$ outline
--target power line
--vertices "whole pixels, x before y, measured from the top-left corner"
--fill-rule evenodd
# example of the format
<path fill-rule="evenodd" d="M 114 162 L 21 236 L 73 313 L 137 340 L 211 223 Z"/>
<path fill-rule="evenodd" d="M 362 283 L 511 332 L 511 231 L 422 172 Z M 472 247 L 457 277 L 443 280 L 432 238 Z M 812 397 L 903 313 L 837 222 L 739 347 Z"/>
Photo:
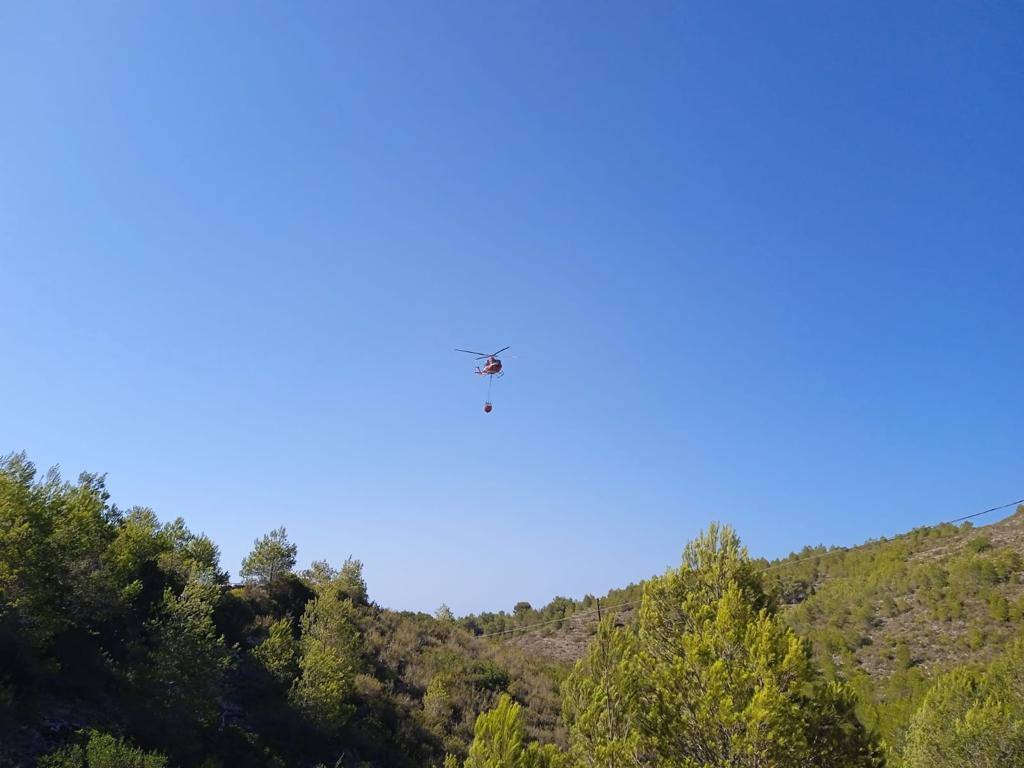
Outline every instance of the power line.
<path fill-rule="evenodd" d="M 816 553 L 793 559 L 779 560 L 765 567 L 761 572 L 769 570 L 773 568 L 791 565 L 811 559 L 826 557 L 838 553 L 847 553 L 881 543 L 877 540 L 867 542 L 851 547 L 838 547 L 824 552 Z M 975 513 L 951 520 L 933 524 L 923 528 L 934 528 L 944 525 L 950 525 L 1014 506 L 1024 504 L 1024 498 L 1019 500 L 994 507 Z M 900 534 L 903 536 L 908 534 Z"/>
<path fill-rule="evenodd" d="M 570 615 L 498 631 L 476 635 L 477 638 L 483 638 L 494 637 L 528 631 L 535 628 L 555 623 L 569 621 L 573 618 L 602 613 L 599 601 L 598 608 L 575 612 Z M 878 541 L 871 541 L 851 547 L 838 547 L 823 552 L 806 555 L 795 559 L 778 560 L 757 571 L 763 573 L 775 568 L 793 565 L 807 560 L 818 559 L 841 553 L 847 553 L 878 544 Z M 1024 498 L 1000 505 L 951 520 L 933 524 L 924 528 L 933 528 L 943 525 L 949 525 L 961 522 L 994 512 L 1024 504 Z M 604 611 L 616 612 L 621 608 L 634 605 L 639 601 L 631 600 L 604 607 Z"/>
<path fill-rule="evenodd" d="M 952 524 L 960 522 L 986 514 L 1013 506 L 1024 504 L 1024 499 L 1019 499 L 1019 500 L 988 509 L 949 521 L 948 524 Z"/>

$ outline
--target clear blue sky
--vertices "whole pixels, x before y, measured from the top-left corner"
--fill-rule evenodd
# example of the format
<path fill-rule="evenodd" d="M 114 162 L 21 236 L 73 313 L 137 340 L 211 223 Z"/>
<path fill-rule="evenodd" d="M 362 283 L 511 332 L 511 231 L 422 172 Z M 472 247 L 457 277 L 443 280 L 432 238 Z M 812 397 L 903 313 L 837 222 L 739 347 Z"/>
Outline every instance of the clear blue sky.
<path fill-rule="evenodd" d="M 775 556 L 809 543 L 851 544 L 1024 496 L 1024 303 L 1024 5 L 1009 2 L 843 3 L 6 3 L 0 10 L 0 452 L 25 449 L 38 465 L 104 472 L 119 506 L 145 505 L 213 536 L 233 574 L 255 537 L 283 523 L 300 549 L 300 560 L 362 558 L 372 597 L 386 606 L 432 610 L 445 601 L 460 613 L 603 591 L 675 565 L 685 542 L 712 520 L 733 522 L 754 554 Z M 485 386 L 454 347 L 494 348 L 512 344 L 490 416 L 481 413 Z"/>

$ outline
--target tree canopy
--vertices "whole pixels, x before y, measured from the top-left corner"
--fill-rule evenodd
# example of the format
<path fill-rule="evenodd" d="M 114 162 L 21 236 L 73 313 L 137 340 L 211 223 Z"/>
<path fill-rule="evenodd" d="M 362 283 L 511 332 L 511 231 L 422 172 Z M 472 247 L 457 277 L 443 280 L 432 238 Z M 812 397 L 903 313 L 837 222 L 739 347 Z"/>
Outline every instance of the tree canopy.
<path fill-rule="evenodd" d="M 826 683 L 815 668 L 807 645 L 778 618 L 733 530 L 713 525 L 706 533 L 685 548 L 682 566 L 646 583 L 637 626 L 615 629 L 606 621 L 586 656 L 566 682 L 565 706 L 573 756 L 583 765 L 713 768 L 724 765 L 754 768 L 765 765 L 792 765 L 864 768 L 881 764 L 880 751 L 854 717 L 852 695 L 840 685 Z"/>
<path fill-rule="evenodd" d="M 966 526 L 928 529 L 819 560 L 819 548 L 773 565 L 752 561 L 731 528 L 715 525 L 685 547 L 680 565 L 653 579 L 608 594 L 601 605 L 640 606 L 607 614 L 593 635 L 597 598 L 557 598 L 537 610 L 523 600 L 509 612 L 458 618 L 444 605 L 434 615 L 386 610 L 371 601 L 360 560 L 318 561 L 296 575 L 297 550 L 282 527 L 259 539 L 246 561 L 246 585 L 230 586 L 215 543 L 177 518 L 164 523 L 148 508 L 119 509 L 110 502 L 103 475 L 84 473 L 73 483 L 37 469 L 21 454 L 0 460 L 0 764 L 37 764 L 58 768 L 327 765 L 450 768 L 634 768 L 873 767 L 886 763 L 893 768 L 1000 767 L 1024 763 L 1024 641 L 1002 642 L 1021 630 L 1020 514 L 981 535 Z M 925 668 L 921 642 L 908 633 L 881 650 L 865 640 L 881 616 L 892 621 L 930 611 L 930 629 L 952 626 L 960 648 L 975 655 L 976 663 Z M 574 666 L 537 652 L 538 642 L 564 643 L 570 635 L 590 639 Z M 888 676 L 879 684 L 870 664 L 885 661 Z M 485 632 L 534 626 L 529 632 L 480 637 Z"/>
<path fill-rule="evenodd" d="M 274 584 L 287 574 L 291 573 L 296 563 L 297 546 L 289 541 L 284 527 L 280 527 L 255 540 L 253 550 L 243 559 L 240 574 L 245 581 L 266 587 Z"/>

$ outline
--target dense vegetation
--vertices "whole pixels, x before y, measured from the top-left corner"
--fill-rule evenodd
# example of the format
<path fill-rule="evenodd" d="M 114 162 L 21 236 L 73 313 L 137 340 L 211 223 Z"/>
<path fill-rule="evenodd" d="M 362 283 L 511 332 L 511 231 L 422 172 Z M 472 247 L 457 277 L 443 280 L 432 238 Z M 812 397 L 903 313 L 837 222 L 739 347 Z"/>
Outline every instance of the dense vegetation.
<path fill-rule="evenodd" d="M 937 527 L 852 550 L 810 549 L 773 564 L 750 560 L 731 529 L 715 526 L 686 547 L 680 567 L 602 598 L 613 610 L 597 625 L 596 598 L 558 598 L 540 610 L 521 602 L 511 612 L 456 618 L 443 605 L 434 616 L 382 609 L 372 602 L 357 559 L 296 572 L 297 550 L 281 527 L 256 541 L 234 586 L 220 567 L 217 546 L 178 519 L 164 524 L 147 508 L 119 509 L 110 504 L 102 476 L 84 474 L 73 484 L 51 472 L 41 477 L 23 454 L 0 462 L 0 765 L 38 765 L 65 768 L 286 765 L 574 768 L 597 766 L 944 766 L 1024 764 L 1024 643 L 1014 642 L 1024 609 L 1017 528 Z M 573 660 L 522 642 L 512 629 L 529 627 L 522 636 L 553 644 L 568 636 L 581 640 Z"/>
<path fill-rule="evenodd" d="M 852 549 L 809 547 L 777 562 L 755 561 L 766 591 L 776 600 L 787 623 L 811 642 L 816 662 L 827 680 L 846 681 L 856 694 L 857 718 L 882 741 L 889 766 L 902 766 L 912 721 L 940 674 L 963 669 L 975 674 L 1006 650 L 1024 627 L 1024 508 L 1019 508 L 1015 516 L 978 530 L 969 523 L 921 528 L 891 540 L 874 541 Z M 574 659 L 584 655 L 594 635 L 594 614 L 580 601 L 567 608 L 561 597 L 553 602 L 567 619 L 512 635 L 512 641 L 536 656 Z M 643 585 L 633 585 L 601 602 L 610 607 L 625 605 L 618 618 L 627 623 L 635 620 L 634 608 L 643 592 Z M 551 610 L 549 606 L 523 616 L 523 624 L 533 623 Z M 500 616 L 511 628 L 517 625 L 520 616 Z"/>
<path fill-rule="evenodd" d="M 858 694 L 858 714 L 863 723 L 880 735 L 896 765 L 903 753 L 910 723 L 937 675 L 967 664 L 982 665 L 1008 647 L 1024 623 L 1024 513 L 1020 509 L 1011 519 L 985 529 L 947 525 L 919 529 L 889 541 L 880 541 L 852 550 L 808 549 L 774 565 L 766 574 L 771 585 L 791 606 L 785 613 L 791 626 L 812 641 L 819 662 L 827 677 L 848 679 Z"/>
<path fill-rule="evenodd" d="M 517 648 L 477 640 L 448 614 L 439 617 L 383 610 L 370 601 L 359 561 L 350 560 L 336 568 L 320 562 L 301 574 L 294 573 L 297 551 L 282 528 L 261 538 L 243 563 L 243 585 L 230 586 L 214 542 L 189 530 L 181 519 L 162 524 L 149 509 L 120 510 L 110 504 L 102 476 L 82 475 L 77 483 L 64 483 L 54 471 L 42 477 L 22 454 L 0 463 L 0 764 L 31 765 L 37 753 L 52 752 L 48 765 L 293 765 L 314 764 L 413 766 L 440 765 L 446 753 L 467 755 L 477 714 L 493 706 L 504 691 L 530 703 L 530 734 L 553 742 L 561 738 L 558 689 L 565 665 L 526 658 Z"/>

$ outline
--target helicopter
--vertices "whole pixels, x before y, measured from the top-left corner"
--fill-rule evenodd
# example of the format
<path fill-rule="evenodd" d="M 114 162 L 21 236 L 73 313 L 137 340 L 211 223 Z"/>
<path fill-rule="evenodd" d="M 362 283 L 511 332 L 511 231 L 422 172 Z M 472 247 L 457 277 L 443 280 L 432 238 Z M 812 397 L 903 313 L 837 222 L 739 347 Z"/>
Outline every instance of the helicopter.
<path fill-rule="evenodd" d="M 488 387 L 487 400 L 485 401 L 483 409 L 485 413 L 491 413 L 493 406 L 489 399 L 491 386 L 494 377 L 500 378 L 504 375 L 501 360 L 496 356 L 511 347 L 507 346 L 493 353 L 481 353 L 469 350 L 461 349 L 456 349 L 455 351 L 476 355 L 478 360 L 485 360 L 483 367 L 477 366 L 474 372 L 478 375 L 484 375 L 488 376 Z"/>
<path fill-rule="evenodd" d="M 482 353 L 461 349 L 456 349 L 456 351 L 477 355 L 477 360 L 486 359 L 483 368 L 476 367 L 475 372 L 478 375 L 487 375 L 492 376 L 496 375 L 500 377 L 504 375 L 502 371 L 502 363 L 496 356 L 511 347 L 507 346 L 493 353 Z"/>

